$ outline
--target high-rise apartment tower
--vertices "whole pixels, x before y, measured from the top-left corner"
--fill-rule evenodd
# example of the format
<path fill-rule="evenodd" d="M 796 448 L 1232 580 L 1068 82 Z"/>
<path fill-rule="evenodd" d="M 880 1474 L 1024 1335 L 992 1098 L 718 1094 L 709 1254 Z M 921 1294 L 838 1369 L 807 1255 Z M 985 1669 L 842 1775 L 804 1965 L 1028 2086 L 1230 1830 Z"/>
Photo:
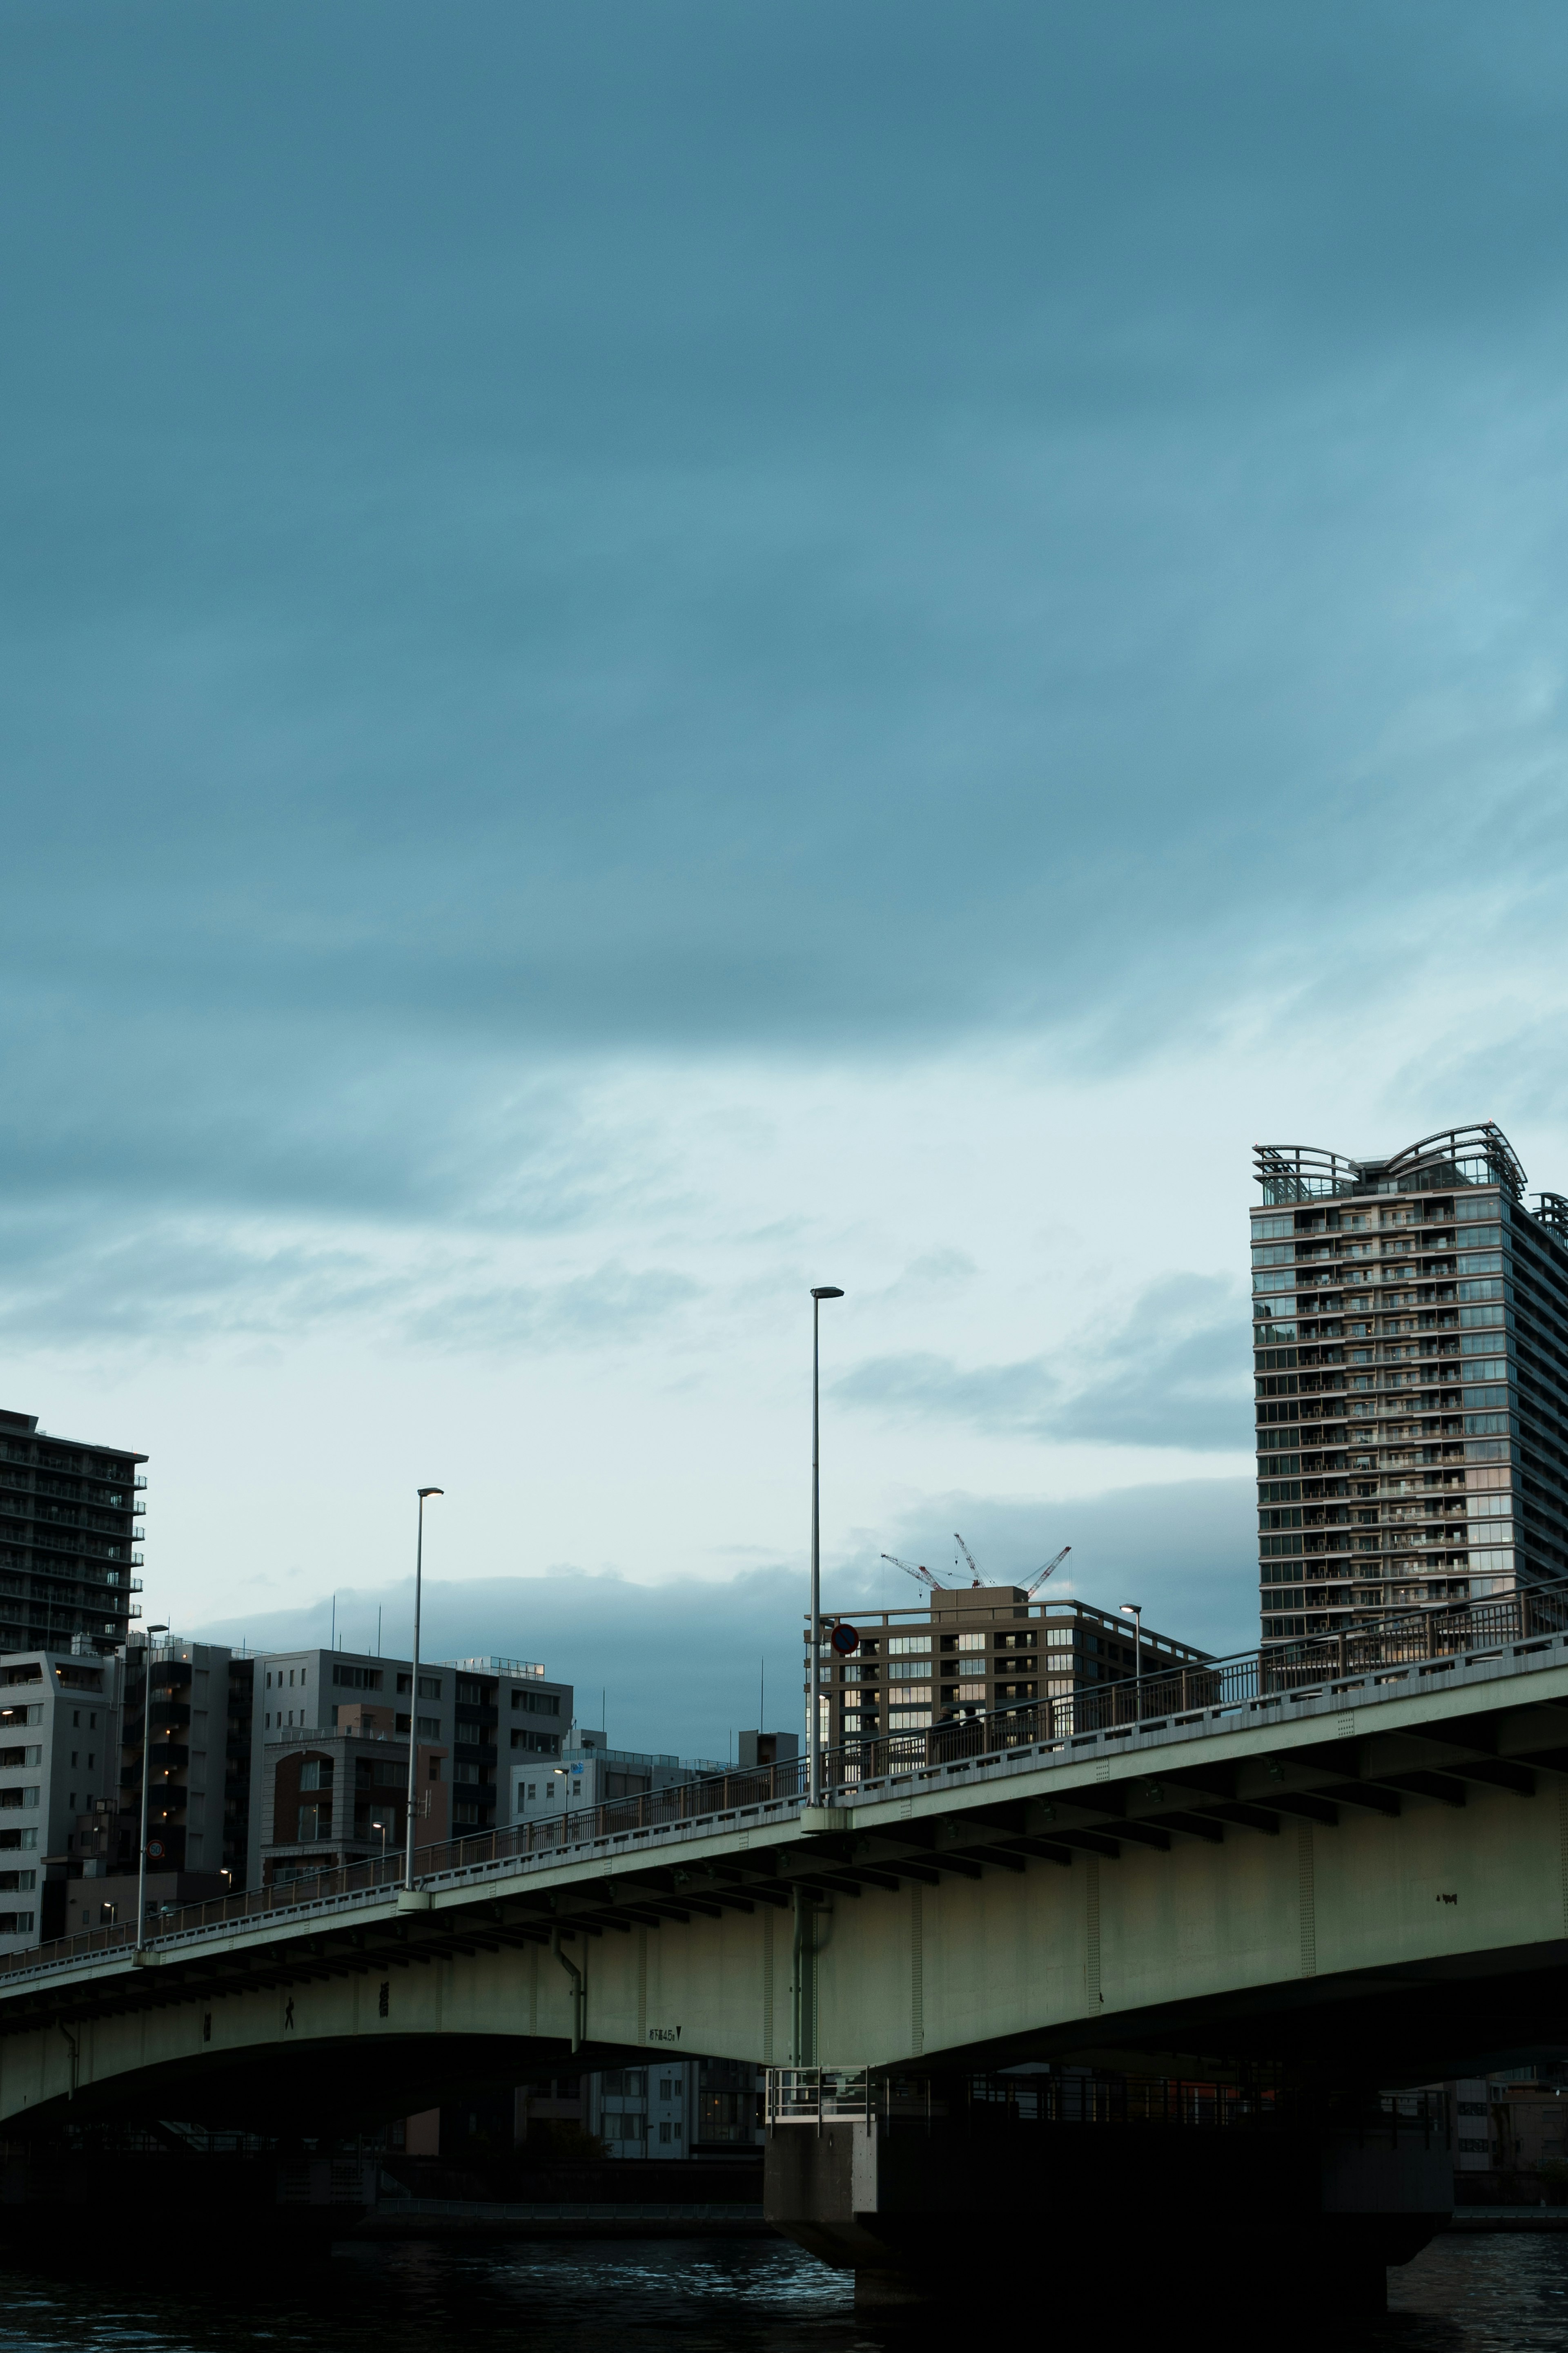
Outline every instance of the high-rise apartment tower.
<path fill-rule="evenodd" d="M 36 1416 L 0 1409 L 0 1650 L 70 1651 L 73 1641 L 109 1655 L 127 1642 L 131 1620 L 141 1616 L 139 1555 L 146 1481 L 139 1472 L 147 1456 L 127 1449 L 54 1436 L 38 1429 Z"/>
<path fill-rule="evenodd" d="M 1262 1637 L 1266 1643 L 1343 1629 L 1426 1606 L 1443 1607 L 1568 1574 L 1568 1199 L 1547 1192 L 1527 1204 L 1524 1172 L 1501 1130 L 1488 1123 L 1440 1132 L 1386 1159 L 1356 1161 L 1308 1146 L 1258 1145 L 1255 1154 L 1263 1205 L 1251 1211 Z"/>

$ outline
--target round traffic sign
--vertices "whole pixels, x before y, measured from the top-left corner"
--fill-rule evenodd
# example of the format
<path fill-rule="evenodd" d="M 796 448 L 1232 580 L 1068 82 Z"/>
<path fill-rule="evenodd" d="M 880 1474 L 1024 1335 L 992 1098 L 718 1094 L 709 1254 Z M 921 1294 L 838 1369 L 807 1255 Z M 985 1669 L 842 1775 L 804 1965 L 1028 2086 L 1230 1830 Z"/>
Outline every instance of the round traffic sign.
<path fill-rule="evenodd" d="M 833 1630 L 830 1639 L 832 1649 L 841 1656 L 847 1657 L 858 1648 L 860 1640 L 858 1630 L 853 1626 L 841 1622 Z"/>

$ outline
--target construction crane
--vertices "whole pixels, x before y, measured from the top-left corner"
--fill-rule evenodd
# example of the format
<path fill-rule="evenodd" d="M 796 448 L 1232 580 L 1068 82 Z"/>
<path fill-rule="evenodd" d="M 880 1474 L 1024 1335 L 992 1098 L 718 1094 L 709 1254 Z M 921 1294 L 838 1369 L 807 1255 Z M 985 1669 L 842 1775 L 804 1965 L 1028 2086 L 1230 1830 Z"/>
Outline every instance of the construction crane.
<path fill-rule="evenodd" d="M 880 1557 L 902 1570 L 934 1591 L 946 1590 L 926 1567 L 910 1564 L 897 1556 L 884 1554 Z"/>
<path fill-rule="evenodd" d="M 960 1535 L 954 1532 L 955 1539 L 969 1568 L 973 1588 L 979 1588 L 982 1583 L 981 1577 L 972 1554 Z"/>
<path fill-rule="evenodd" d="M 1071 1548 L 1070 1545 L 1063 1546 L 1055 1557 L 1039 1570 L 1026 1588 L 1026 1599 L 1031 1598 L 1066 1557 Z"/>

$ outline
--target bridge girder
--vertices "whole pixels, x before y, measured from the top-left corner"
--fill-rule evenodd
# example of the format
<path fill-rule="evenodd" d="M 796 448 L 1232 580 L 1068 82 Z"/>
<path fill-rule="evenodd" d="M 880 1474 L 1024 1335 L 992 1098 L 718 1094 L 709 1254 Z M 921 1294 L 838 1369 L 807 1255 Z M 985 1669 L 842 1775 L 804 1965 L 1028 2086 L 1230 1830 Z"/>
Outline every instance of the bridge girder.
<path fill-rule="evenodd" d="M 275 2075 L 341 2087 L 341 2105 L 406 2113 L 436 2081 L 469 2080 L 479 2059 L 511 2082 L 559 2072 L 571 2050 L 570 1982 L 545 1947 L 552 1934 L 581 1947 L 592 2046 L 608 2065 L 672 2048 L 763 2061 L 798 2056 L 909 2070 L 1113 2050 L 1136 2056 L 1239 2054 L 1297 2065 L 1373 2065 L 1386 2082 L 1405 2064 L 1435 2074 L 1527 2038 L 1568 2041 L 1568 1923 L 1556 1857 L 1568 1824 L 1568 1654 L 1466 1687 L 1414 1687 L 1279 1721 L 1204 1726 L 1194 1736 L 946 1770 L 807 1818 L 785 1805 L 688 1829 L 658 1843 L 441 1883 L 427 1912 L 398 1912 L 387 1895 L 291 1925 L 264 1916 L 217 1935 L 161 1937 L 145 1959 L 0 1976 L 0 2116 L 11 2130 L 77 2108 L 167 2103 L 176 2086 L 201 2086 L 204 2102 L 265 2107 Z M 789 2021 L 798 2009 L 807 2046 L 792 2053 Z M 805 1918 L 798 2002 L 790 1977 Z"/>

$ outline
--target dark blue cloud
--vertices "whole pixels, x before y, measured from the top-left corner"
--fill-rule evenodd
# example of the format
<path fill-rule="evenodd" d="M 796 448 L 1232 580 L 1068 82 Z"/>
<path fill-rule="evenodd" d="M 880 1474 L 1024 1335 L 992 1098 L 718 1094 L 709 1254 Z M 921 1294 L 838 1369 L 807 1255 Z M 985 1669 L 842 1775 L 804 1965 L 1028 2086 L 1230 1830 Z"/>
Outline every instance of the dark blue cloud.
<path fill-rule="evenodd" d="M 1075 1023 L 1125 1056 L 1265 980 L 1289 985 L 1303 926 L 1365 938 L 1374 976 L 1405 953 L 1383 921 L 1390 856 L 1403 893 L 1561 870 L 1561 818 L 1511 778 L 1561 755 L 1561 718 L 1533 691 L 1560 638 L 1562 458 L 1553 428 L 1568 252 L 1563 26 L 1550 11 L 1433 6 L 1066 9 L 1000 0 L 745 11 L 703 0 L 571 11 L 482 0 L 439 20 L 413 0 L 10 4 L 0 14 L 0 273 L 6 299 L 0 590 L 7 642 L 6 1141 L 26 1187 L 116 1157 L 37 1076 L 59 1053 L 80 1055 L 129 1181 L 380 1203 L 431 1181 L 405 1110 L 427 1052 L 489 1057 L 811 1040 L 890 1050 L 976 1028 Z"/>
<path fill-rule="evenodd" d="M 799 1729 L 803 1717 L 800 1631 L 806 1598 L 802 1576 L 770 1564 L 727 1581 L 677 1579 L 657 1586 L 561 1571 L 536 1577 L 427 1582 L 423 1607 L 426 1656 L 503 1655 L 543 1660 L 552 1674 L 574 1683 L 583 1721 L 598 1724 L 606 1691 L 608 1730 L 621 1746 L 724 1757 L 731 1732 L 756 1725 L 764 1662 L 769 1726 Z M 1145 1487 L 1069 1502 L 995 1500 L 960 1493 L 934 1498 L 826 1569 L 824 1602 L 833 1609 L 919 1605 L 919 1590 L 878 1558 L 881 1547 L 928 1561 L 942 1575 L 952 1554 L 951 1527 L 961 1526 L 989 1581 L 1024 1577 L 1068 1540 L 1074 1549 L 1055 1587 L 1110 1610 L 1128 1599 L 1144 1603 L 1147 1624 L 1219 1653 L 1256 1640 L 1256 1593 L 1252 1489 L 1239 1479 Z M 385 1651 L 406 1653 L 413 1593 L 403 1581 L 361 1582 L 336 1598 L 338 1638 L 348 1646 L 373 1648 L 379 1609 Z M 325 1599 L 304 1608 L 219 1615 L 198 1630 L 209 1638 L 260 1649 L 328 1641 L 332 1603 Z"/>

